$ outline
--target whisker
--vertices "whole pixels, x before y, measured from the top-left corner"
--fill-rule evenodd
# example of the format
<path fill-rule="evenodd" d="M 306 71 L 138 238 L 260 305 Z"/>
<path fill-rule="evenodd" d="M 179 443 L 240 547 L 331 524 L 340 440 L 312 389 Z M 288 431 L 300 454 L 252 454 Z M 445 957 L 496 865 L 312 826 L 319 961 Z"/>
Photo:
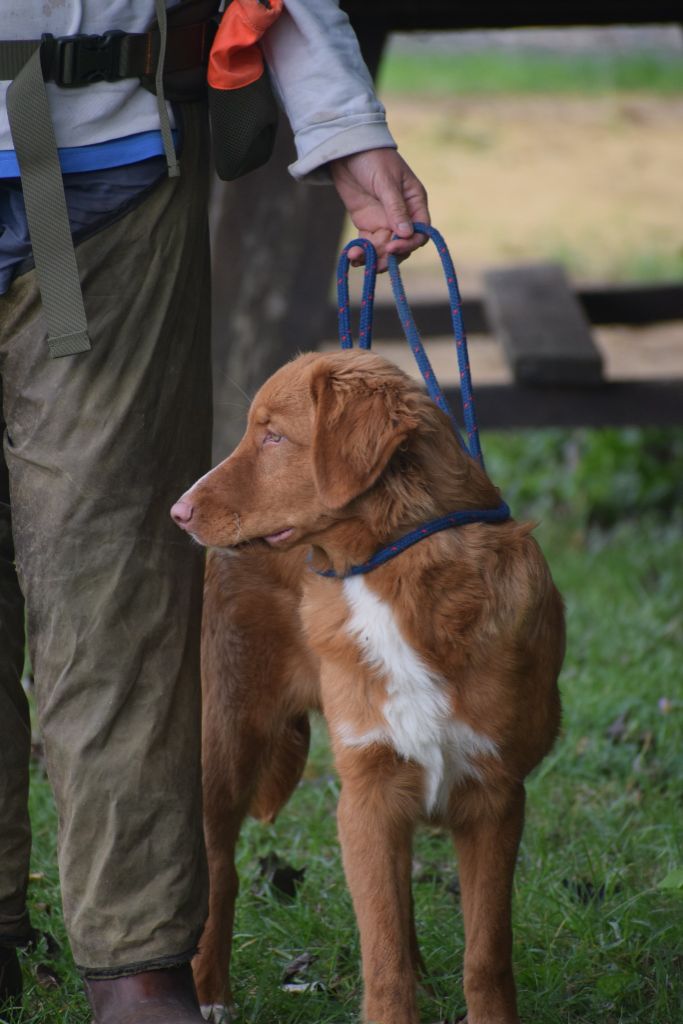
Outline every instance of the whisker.
<path fill-rule="evenodd" d="M 246 400 L 250 406 L 254 396 L 251 396 L 242 388 L 240 384 L 226 373 L 221 374 L 222 379 L 234 387 Z"/>

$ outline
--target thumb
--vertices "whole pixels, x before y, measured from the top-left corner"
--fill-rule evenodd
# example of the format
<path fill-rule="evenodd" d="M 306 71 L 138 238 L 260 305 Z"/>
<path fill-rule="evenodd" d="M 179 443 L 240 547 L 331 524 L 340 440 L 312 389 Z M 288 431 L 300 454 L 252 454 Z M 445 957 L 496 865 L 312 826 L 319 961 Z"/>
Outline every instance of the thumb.
<path fill-rule="evenodd" d="M 388 178 L 378 190 L 378 198 L 381 203 L 385 213 L 388 225 L 396 235 L 406 238 L 413 234 L 413 224 L 401 189 L 394 180 Z"/>

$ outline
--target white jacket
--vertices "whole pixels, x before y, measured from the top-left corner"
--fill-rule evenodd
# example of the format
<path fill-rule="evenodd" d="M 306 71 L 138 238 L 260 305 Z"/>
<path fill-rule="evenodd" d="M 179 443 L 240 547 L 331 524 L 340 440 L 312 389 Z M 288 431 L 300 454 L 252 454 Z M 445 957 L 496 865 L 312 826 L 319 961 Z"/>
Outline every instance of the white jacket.
<path fill-rule="evenodd" d="M 378 101 L 348 18 L 339 9 L 337 0 L 285 0 L 285 11 L 264 39 L 263 48 L 277 92 L 294 131 L 298 159 L 288 168 L 295 178 L 304 178 L 334 158 L 376 147 L 396 146 L 387 127 L 384 108 Z M 59 148 L 89 145 L 157 129 L 159 122 L 155 97 L 142 88 L 136 79 L 111 83 L 103 82 L 68 90 L 49 82 L 47 88 Z M 101 34 L 111 29 L 144 32 L 154 20 L 154 0 L 0 0 L 0 37 L 4 39 L 32 39 L 48 32 L 54 35 Z M 0 151 L 13 149 L 5 107 L 6 81 L 0 84 Z M 175 0 L 167 0 L 167 7 L 173 7 Z"/>

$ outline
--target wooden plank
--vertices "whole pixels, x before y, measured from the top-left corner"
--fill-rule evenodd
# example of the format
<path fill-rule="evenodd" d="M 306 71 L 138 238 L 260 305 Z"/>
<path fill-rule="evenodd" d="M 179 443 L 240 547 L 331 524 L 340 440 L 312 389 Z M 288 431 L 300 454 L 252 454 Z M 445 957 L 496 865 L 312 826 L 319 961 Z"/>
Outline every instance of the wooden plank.
<path fill-rule="evenodd" d="M 485 275 L 485 301 L 491 325 L 501 342 L 517 383 L 536 386 L 557 385 L 571 385 L 594 386 L 602 381 L 602 358 L 592 339 L 588 322 L 571 288 L 563 268 L 556 264 L 539 264 L 488 271 Z"/>
<path fill-rule="evenodd" d="M 611 382 L 599 388 L 586 389 L 562 387 L 530 388 L 503 385 L 475 386 L 474 392 L 479 422 L 481 429 L 553 427 L 568 427 L 679 426 L 683 425 L 683 379 L 657 382 L 643 381 Z M 458 389 L 446 388 L 444 393 L 455 411 L 461 408 Z"/>
<path fill-rule="evenodd" d="M 536 2 L 478 5 L 457 4 L 450 0 L 375 0 L 342 0 L 341 6 L 357 21 L 380 25 L 388 30 L 499 28 L 587 25 L 677 23 L 681 20 L 680 0 L 662 0 L 646 4 L 639 0 L 624 0 L 617 4 L 608 0 L 575 2 L 568 4 L 553 4 Z"/>
<path fill-rule="evenodd" d="M 668 284 L 587 286 L 575 292 L 591 324 L 611 324 L 640 325 L 675 320 L 683 320 L 683 284 Z"/>
<path fill-rule="evenodd" d="M 575 295 L 591 324 L 645 325 L 683 319 L 683 286 L 676 284 L 612 285 L 586 285 L 576 290 Z M 426 338 L 450 332 L 448 311 L 444 300 L 416 300 L 411 303 L 420 332 Z M 485 307 L 481 298 L 475 296 L 462 299 L 462 315 L 468 334 L 489 333 L 491 329 Z M 394 305 L 390 302 L 376 302 L 374 335 L 378 340 L 401 337 Z M 323 329 L 325 338 L 333 338 L 337 332 L 337 318 L 336 307 L 330 307 L 326 313 Z"/>
<path fill-rule="evenodd" d="M 452 333 L 447 297 L 445 294 L 443 299 L 438 301 L 410 301 L 418 329 L 423 339 Z M 403 332 L 394 302 L 378 301 L 374 305 L 373 336 L 376 340 L 403 338 Z M 483 302 L 479 298 L 463 299 L 461 311 L 468 334 L 489 333 L 490 328 Z M 322 337 L 326 339 L 334 339 L 338 333 L 336 305 L 327 309 Z M 352 309 L 352 323 L 355 314 Z"/>

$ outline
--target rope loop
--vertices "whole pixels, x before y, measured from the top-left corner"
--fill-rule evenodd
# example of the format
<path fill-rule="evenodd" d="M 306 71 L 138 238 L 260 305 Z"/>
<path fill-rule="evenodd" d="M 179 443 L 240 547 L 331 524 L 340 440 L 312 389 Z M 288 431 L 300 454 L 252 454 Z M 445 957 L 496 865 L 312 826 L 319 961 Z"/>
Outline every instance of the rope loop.
<path fill-rule="evenodd" d="M 483 467 L 483 461 L 474 402 L 466 338 L 461 310 L 462 303 L 457 278 L 451 257 L 442 235 L 431 225 L 417 222 L 413 224 L 414 231 L 428 236 L 437 248 L 448 287 L 450 311 L 459 369 L 461 395 L 466 436 L 466 441 L 462 438 L 455 416 L 446 399 L 430 364 L 417 328 L 413 314 L 407 300 L 396 256 L 390 254 L 388 258 L 388 268 L 397 309 L 404 333 L 423 376 L 430 396 L 451 420 L 457 436 L 466 452 Z"/>
<path fill-rule="evenodd" d="M 464 451 L 482 466 L 484 465 L 475 410 L 466 338 L 461 310 L 462 303 L 457 278 L 451 257 L 442 235 L 430 225 L 418 222 L 413 225 L 415 231 L 430 238 L 437 248 L 448 287 L 450 312 L 458 363 L 463 414 L 466 438 L 462 436 L 457 420 L 442 391 L 427 355 L 406 296 L 396 256 L 389 254 L 388 267 L 398 315 L 407 340 L 425 382 L 430 397 L 450 419 L 455 433 Z M 371 349 L 374 302 L 377 271 L 377 256 L 372 242 L 358 237 L 346 244 L 341 253 L 337 270 L 338 323 L 340 344 L 343 349 L 353 348 L 353 337 L 350 318 L 349 277 L 349 251 L 357 246 L 365 252 L 365 263 L 359 323 L 359 348 Z"/>
<path fill-rule="evenodd" d="M 343 349 L 353 348 L 353 338 L 350 319 L 350 306 L 348 277 L 350 262 L 348 254 L 353 247 L 361 247 L 365 254 L 365 262 L 359 325 L 359 348 L 370 349 L 372 342 L 372 329 L 375 291 L 377 271 L 377 257 L 375 249 L 371 242 L 365 239 L 358 238 L 346 244 L 342 251 L 338 262 L 337 274 L 338 325 L 340 344 Z"/>

